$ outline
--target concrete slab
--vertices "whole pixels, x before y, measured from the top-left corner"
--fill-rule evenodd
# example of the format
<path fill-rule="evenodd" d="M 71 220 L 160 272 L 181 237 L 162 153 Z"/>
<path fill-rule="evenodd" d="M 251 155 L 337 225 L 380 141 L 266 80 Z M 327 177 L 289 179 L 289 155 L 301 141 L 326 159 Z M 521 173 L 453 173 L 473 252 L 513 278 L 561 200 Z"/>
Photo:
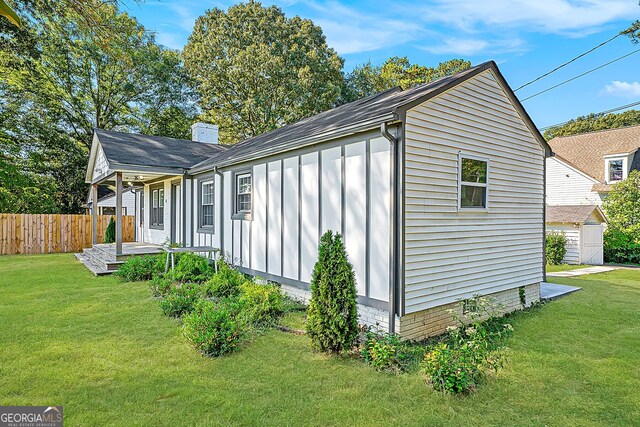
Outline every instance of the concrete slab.
<path fill-rule="evenodd" d="M 550 300 L 558 298 L 564 296 L 582 289 L 583 288 L 564 285 L 555 284 L 555 283 L 542 282 L 540 286 L 540 296 L 542 300 Z"/>
<path fill-rule="evenodd" d="M 594 274 L 606 272 L 616 270 L 616 267 L 604 266 L 592 266 L 594 267 L 589 267 L 572 270 L 556 272 L 548 272 L 546 276 L 557 277 L 572 277 L 590 274 Z"/>

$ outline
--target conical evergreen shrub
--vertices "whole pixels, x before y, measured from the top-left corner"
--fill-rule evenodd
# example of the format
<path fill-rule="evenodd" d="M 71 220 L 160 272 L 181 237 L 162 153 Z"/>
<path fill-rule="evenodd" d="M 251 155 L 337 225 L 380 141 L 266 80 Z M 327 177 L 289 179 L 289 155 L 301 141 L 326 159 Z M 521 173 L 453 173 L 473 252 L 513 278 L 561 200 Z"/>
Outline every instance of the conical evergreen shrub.
<path fill-rule="evenodd" d="M 319 246 L 319 255 L 312 274 L 311 289 L 312 297 L 307 312 L 307 332 L 315 349 L 325 352 L 340 353 L 351 348 L 354 344 L 358 334 L 357 297 L 355 274 L 352 266 L 349 262 L 344 244 L 340 235 L 328 230 L 321 238 Z"/>
<path fill-rule="evenodd" d="M 116 226 L 115 221 L 113 217 L 111 217 L 110 221 L 105 231 L 104 239 L 104 243 L 114 243 L 115 241 L 115 237 L 116 233 L 115 226 Z"/>

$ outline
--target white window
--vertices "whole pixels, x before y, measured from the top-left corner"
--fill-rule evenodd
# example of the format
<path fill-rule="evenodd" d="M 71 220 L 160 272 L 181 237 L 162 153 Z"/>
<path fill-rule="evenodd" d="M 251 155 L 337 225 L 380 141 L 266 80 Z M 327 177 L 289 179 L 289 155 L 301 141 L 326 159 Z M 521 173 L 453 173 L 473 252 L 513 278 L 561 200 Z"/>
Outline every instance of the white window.
<path fill-rule="evenodd" d="M 620 181 L 624 179 L 624 163 L 623 159 L 612 159 L 608 161 L 608 182 L 613 182 Z"/>
<path fill-rule="evenodd" d="M 201 212 L 200 227 L 213 227 L 214 225 L 215 212 L 214 211 L 214 183 L 212 179 L 208 181 L 203 181 L 201 185 Z"/>
<path fill-rule="evenodd" d="M 459 162 L 458 193 L 459 209 L 464 210 L 482 210 L 487 209 L 488 183 L 488 160 L 469 156 L 459 155 Z"/>
<path fill-rule="evenodd" d="M 251 213 L 252 203 L 252 178 L 250 173 L 236 175 L 236 213 L 241 214 L 247 214 Z"/>

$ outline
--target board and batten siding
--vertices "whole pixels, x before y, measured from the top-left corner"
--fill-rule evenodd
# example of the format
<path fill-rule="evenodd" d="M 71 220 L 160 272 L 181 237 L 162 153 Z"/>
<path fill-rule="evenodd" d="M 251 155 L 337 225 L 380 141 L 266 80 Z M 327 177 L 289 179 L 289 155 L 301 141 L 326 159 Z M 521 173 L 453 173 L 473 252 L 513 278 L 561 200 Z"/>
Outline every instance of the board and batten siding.
<path fill-rule="evenodd" d="M 416 312 L 459 300 L 541 282 L 543 278 L 543 260 L 544 150 L 534 137 L 492 73 L 488 70 L 414 108 L 407 111 L 405 128 L 404 219 L 405 313 Z M 458 166 L 459 153 L 488 159 L 488 210 L 484 212 L 458 211 Z"/>
<path fill-rule="evenodd" d="M 557 158 L 550 157 L 546 159 L 546 182 L 547 186 L 546 195 L 546 203 L 549 205 L 602 205 L 602 200 L 598 193 L 591 190 L 593 185 L 598 183 L 595 179 L 591 178 L 571 167 Z"/>
<path fill-rule="evenodd" d="M 308 289 L 314 265 L 317 260 L 319 239 L 324 232 L 332 230 L 343 235 L 350 262 L 354 265 L 358 292 L 363 303 L 375 301 L 381 306 L 388 300 L 390 271 L 391 193 L 391 144 L 376 131 L 323 144 L 314 149 L 305 149 L 239 166 L 233 171 L 224 171 L 225 201 L 233 199 L 235 173 L 252 171 L 253 199 L 251 219 L 232 219 L 232 211 L 225 208 L 223 221 L 225 230 L 223 251 L 231 256 L 236 264 L 259 276 Z"/>

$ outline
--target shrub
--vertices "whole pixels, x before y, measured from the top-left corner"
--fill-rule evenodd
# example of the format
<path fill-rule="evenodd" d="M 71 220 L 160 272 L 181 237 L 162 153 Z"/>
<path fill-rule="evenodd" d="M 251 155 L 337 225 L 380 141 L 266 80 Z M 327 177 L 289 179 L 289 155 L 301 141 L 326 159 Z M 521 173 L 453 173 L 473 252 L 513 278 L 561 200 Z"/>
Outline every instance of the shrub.
<path fill-rule="evenodd" d="M 241 292 L 239 300 L 247 317 L 249 322 L 257 326 L 273 324 L 278 317 L 283 313 L 284 306 L 283 301 L 283 296 L 279 288 L 273 285 L 263 285 L 248 281 L 241 286 Z"/>
<path fill-rule="evenodd" d="M 158 297 L 162 297 L 166 295 L 172 288 L 173 284 L 172 280 L 166 277 L 160 276 L 158 275 L 153 277 L 153 278 L 149 283 L 149 287 L 151 291 L 153 296 Z"/>
<path fill-rule="evenodd" d="M 179 287 L 172 288 L 165 294 L 163 299 L 160 301 L 160 305 L 165 315 L 172 317 L 180 317 L 184 314 L 193 310 L 195 304 L 200 298 L 200 285 L 188 283 L 187 284 L 183 284 Z"/>
<path fill-rule="evenodd" d="M 243 335 L 243 323 L 239 318 L 240 307 L 236 301 L 225 300 L 214 303 L 206 300 L 200 300 L 192 312 L 183 317 L 183 332 L 186 337 L 200 353 L 210 356 L 221 356 L 236 349 Z"/>
<path fill-rule="evenodd" d="M 213 275 L 214 271 L 207 258 L 205 258 L 193 253 L 184 253 L 179 259 L 175 267 L 171 272 L 171 277 L 175 280 L 184 283 L 188 282 L 193 283 L 201 283 L 205 282 Z"/>
<path fill-rule="evenodd" d="M 496 371 L 502 366 L 504 357 L 500 345 L 500 339 L 513 329 L 510 324 L 503 324 L 490 309 L 486 299 L 476 297 L 474 301 L 479 310 L 468 313 L 466 319 L 458 319 L 461 327 L 448 327 L 448 335 L 444 341 L 436 344 L 424 356 L 424 372 L 432 385 L 438 391 L 454 393 L 464 393 L 473 391 L 490 370 Z M 486 315 L 490 317 L 484 323 L 479 320 Z M 469 326 L 465 326 L 468 320 L 472 320 Z"/>
<path fill-rule="evenodd" d="M 320 240 L 318 260 L 314 267 L 311 283 L 311 290 L 312 296 L 307 313 L 307 332 L 311 339 L 313 347 L 322 351 L 339 353 L 352 347 L 358 335 L 358 322 L 357 315 L 355 275 L 352 266 L 348 261 L 346 251 L 340 235 L 327 230 Z"/>
<path fill-rule="evenodd" d="M 621 230 L 608 226 L 604 233 L 603 240 L 604 261 L 610 263 L 616 263 L 625 264 L 629 263 L 638 264 L 640 263 L 640 244 L 632 239 L 628 234 Z"/>
<path fill-rule="evenodd" d="M 379 370 L 402 372 L 406 372 L 417 366 L 420 360 L 425 355 L 424 347 L 407 342 L 402 342 L 397 334 L 379 333 L 367 330 L 360 348 L 361 355 L 368 364 Z"/>
<path fill-rule="evenodd" d="M 203 292 L 206 296 L 222 298 L 236 296 L 240 293 L 240 287 L 246 280 L 244 276 L 236 270 L 231 268 L 224 263 L 220 263 L 219 269 L 203 287 Z"/>
<path fill-rule="evenodd" d="M 134 256 L 128 259 L 114 274 L 125 282 L 149 280 L 155 275 L 163 272 L 165 263 L 165 255 L 162 254 L 158 255 Z"/>
<path fill-rule="evenodd" d="M 546 262 L 551 265 L 556 265 L 561 264 L 566 254 L 566 237 L 564 233 L 552 231 L 546 234 L 545 242 Z"/>
<path fill-rule="evenodd" d="M 116 238 L 115 221 L 113 217 L 111 217 L 108 225 L 105 231 L 104 239 L 104 243 L 114 243 Z"/>

